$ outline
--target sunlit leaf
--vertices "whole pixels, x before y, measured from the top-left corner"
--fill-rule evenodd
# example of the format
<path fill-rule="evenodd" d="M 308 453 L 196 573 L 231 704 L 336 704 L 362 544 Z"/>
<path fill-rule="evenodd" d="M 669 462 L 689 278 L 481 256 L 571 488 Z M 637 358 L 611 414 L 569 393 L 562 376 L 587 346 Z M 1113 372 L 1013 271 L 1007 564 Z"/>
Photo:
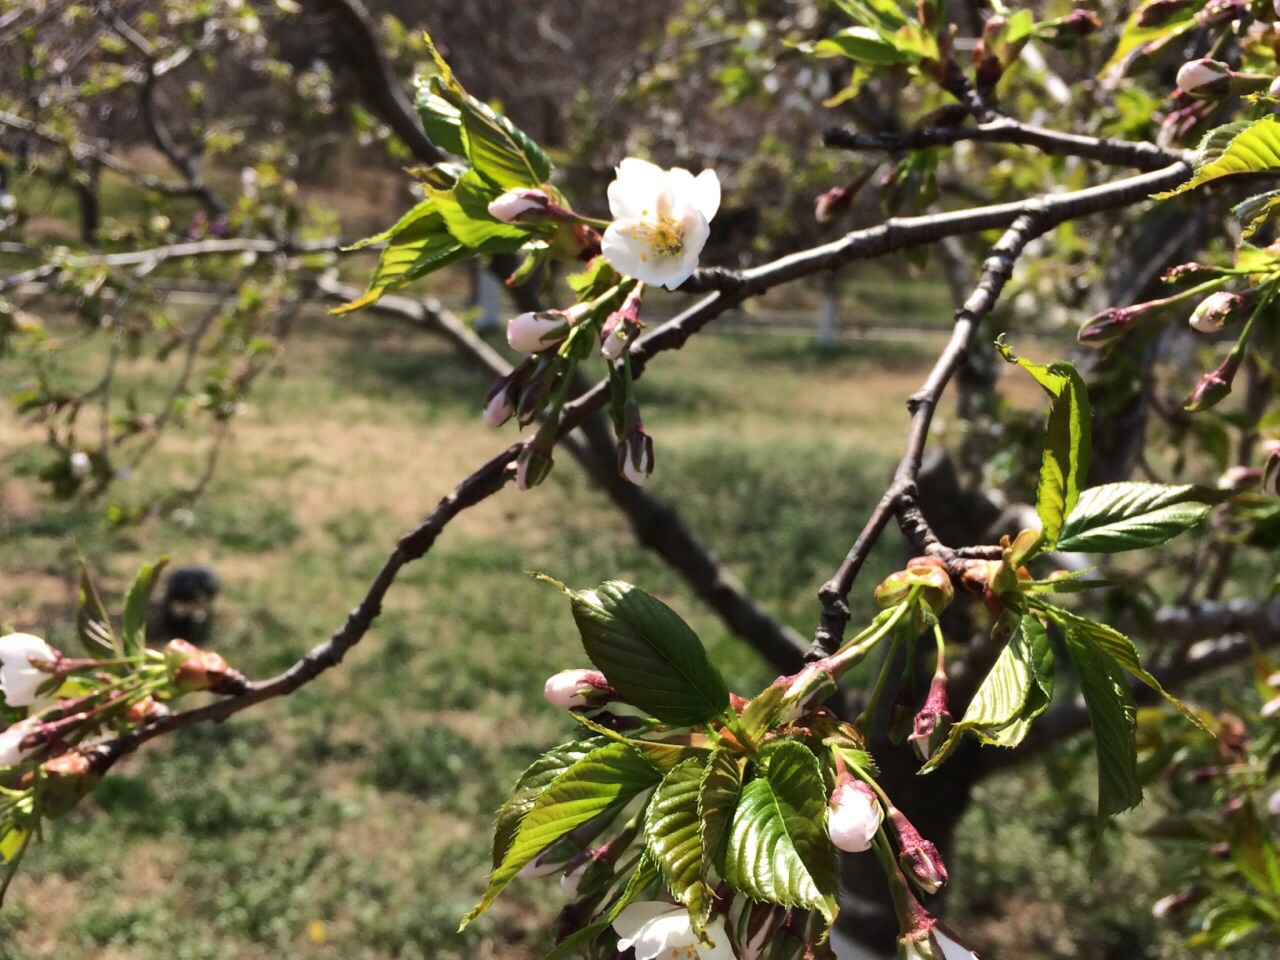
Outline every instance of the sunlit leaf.
<path fill-rule="evenodd" d="M 158 579 L 168 561 L 168 557 L 163 557 L 154 563 L 141 566 L 125 597 L 122 618 L 121 639 L 126 654 L 130 656 L 140 656 L 145 649 L 145 630 L 149 601 Z"/>
<path fill-rule="evenodd" d="M 573 614 L 588 656 L 625 700 L 667 724 L 694 725 L 711 719 L 727 710 L 729 699 L 727 688 L 695 633 L 674 611 L 644 591 L 621 581 L 608 581 L 595 590 L 570 592 Z"/>
<path fill-rule="evenodd" d="M 1060 362 L 1044 365 L 1016 357 L 1001 340 L 998 345 L 1005 359 L 1026 369 L 1051 398 L 1051 403 L 1042 458 L 1036 508 L 1042 524 L 1040 550 L 1054 548 L 1066 517 L 1074 508 L 1089 466 L 1090 448 L 1090 407 L 1085 384 L 1071 363 Z"/>
<path fill-rule="evenodd" d="M 973 732 L 983 743 L 1012 748 L 1023 740 L 1033 720 L 1043 712 L 1052 697 L 1053 685 L 1053 658 L 1044 626 L 1035 615 L 1023 615 L 1009 641 L 972 699 L 964 715 L 952 728 L 946 740 L 921 772 L 931 771 L 942 763 L 959 742 L 965 731 Z"/>
<path fill-rule="evenodd" d="M 492 864 L 495 869 L 501 862 L 515 836 L 521 821 L 547 787 L 576 763 L 605 743 L 599 737 L 586 740 L 569 742 L 548 750 L 523 772 L 510 796 L 499 812 L 492 847 Z"/>
<path fill-rule="evenodd" d="M 834 917 L 838 875 L 835 851 L 826 832 L 826 800 L 824 784 L 816 759 L 808 749 L 794 741 L 784 741 L 768 753 L 762 773 L 745 785 L 730 826 L 725 861 L 725 877 L 731 885 L 757 900 L 818 910 L 829 920 Z"/>
<path fill-rule="evenodd" d="M 1175 189 L 1154 195 L 1156 199 L 1170 198 L 1222 177 L 1243 173 L 1280 173 L 1280 119 L 1271 114 L 1252 122 L 1238 122 L 1211 132 L 1200 145 L 1192 178 Z"/>
<path fill-rule="evenodd" d="M 1067 631 L 1066 649 L 1078 675 L 1094 735 L 1098 766 L 1099 813 L 1108 817 L 1137 805 L 1142 800 L 1142 790 L 1137 768 L 1134 703 L 1123 672 L 1113 659 L 1082 639 L 1077 632 Z"/>
<path fill-rule="evenodd" d="M 460 930 L 485 911 L 520 870 L 548 846 L 576 827 L 600 815 L 624 805 L 640 793 L 656 785 L 662 777 L 659 771 L 625 744 L 610 743 L 595 750 L 578 760 L 542 791 L 519 823 L 499 866 L 492 873 L 488 887 L 482 899 L 463 919 Z"/>
<path fill-rule="evenodd" d="M 1213 506 L 1228 497 L 1223 492 L 1193 485 L 1172 485 L 1136 482 L 1104 484 L 1083 491 L 1063 526 L 1056 545 L 1057 550 L 1067 552 L 1116 552 L 1157 546 L 1194 527 L 1212 510 Z"/>
<path fill-rule="evenodd" d="M 645 834 L 647 847 L 658 864 L 668 888 L 677 901 L 685 905 L 693 918 L 700 918 L 709 905 L 711 891 L 705 881 L 706 870 L 702 838 L 702 822 L 699 809 L 699 798 L 706 768 L 705 760 L 692 759 L 683 762 L 669 772 L 657 788 L 646 812 Z"/>

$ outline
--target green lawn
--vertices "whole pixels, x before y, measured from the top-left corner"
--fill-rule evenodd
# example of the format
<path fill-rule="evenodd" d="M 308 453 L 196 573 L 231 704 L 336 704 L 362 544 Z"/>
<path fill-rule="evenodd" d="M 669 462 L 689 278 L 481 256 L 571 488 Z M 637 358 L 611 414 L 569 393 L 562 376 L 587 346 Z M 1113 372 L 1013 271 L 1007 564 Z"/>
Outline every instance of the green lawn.
<path fill-rule="evenodd" d="M 543 702 L 540 684 L 550 672 L 585 662 L 562 596 L 525 575 L 539 569 L 581 587 L 613 576 L 635 581 L 673 604 L 705 638 L 735 689 L 750 694 L 772 676 L 631 533 L 566 454 L 546 485 L 526 494 L 509 488 L 453 524 L 426 559 L 407 569 L 374 629 L 342 666 L 286 700 L 156 743 L 122 765 L 28 857 L 0 917 L 0 955 L 35 958 L 81 954 L 134 960 L 227 957 L 534 957 L 540 930 L 559 893 L 554 883 L 520 882 L 486 919 L 458 936 L 456 922 L 483 889 L 491 814 L 518 773 L 541 749 L 573 735 L 574 725 Z M 82 551 L 115 606 L 138 563 L 167 552 L 175 563 L 209 562 L 223 579 L 214 645 L 251 677 L 279 671 L 340 624 L 396 540 L 459 479 L 516 435 L 485 430 L 477 414 L 486 383 L 437 338 L 361 316 L 338 321 L 315 310 L 297 327 L 283 372 L 261 380 L 206 496 L 188 509 L 134 528 L 111 529 L 97 510 L 51 501 L 33 476 L 46 459 L 38 433 L 6 412 L 0 422 L 4 480 L 0 487 L 0 618 L 70 646 L 74 556 Z M 918 348 L 875 346 L 820 354 L 802 339 L 706 336 L 654 366 L 639 387 L 659 459 L 652 492 L 675 503 L 731 568 L 774 613 L 808 634 L 817 618 L 816 588 L 836 566 L 881 490 L 907 419 L 902 399 L 918 382 L 930 358 Z M 194 468 L 184 461 L 203 439 L 180 434 L 113 494 L 126 501 Z M 870 611 L 869 588 L 890 568 L 892 541 L 867 570 L 861 610 Z M 136 372 L 155 389 L 163 372 L 140 362 Z M 10 361 L 0 369 L 7 385 L 22 376 Z M 89 369 L 94 348 L 84 348 L 72 364 Z"/>

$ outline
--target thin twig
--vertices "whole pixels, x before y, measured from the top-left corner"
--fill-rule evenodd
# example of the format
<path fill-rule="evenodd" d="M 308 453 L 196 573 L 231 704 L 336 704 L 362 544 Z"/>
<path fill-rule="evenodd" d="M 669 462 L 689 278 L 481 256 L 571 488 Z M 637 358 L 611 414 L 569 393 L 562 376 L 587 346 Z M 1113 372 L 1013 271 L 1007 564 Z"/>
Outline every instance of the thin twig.
<path fill-rule="evenodd" d="M 1155 170 L 1173 163 L 1191 159 L 1188 152 L 1163 148 L 1153 143 L 1128 141 L 1064 133 L 1020 122 L 1006 116 L 989 122 L 973 126 L 928 127 L 890 134 L 864 134 L 842 128 L 833 128 L 826 131 L 823 138 L 825 145 L 837 148 L 894 153 L 903 151 L 950 145 L 966 141 L 1031 146 L 1048 154 L 1079 157 L 1105 163 L 1132 166 L 1142 170 Z"/>

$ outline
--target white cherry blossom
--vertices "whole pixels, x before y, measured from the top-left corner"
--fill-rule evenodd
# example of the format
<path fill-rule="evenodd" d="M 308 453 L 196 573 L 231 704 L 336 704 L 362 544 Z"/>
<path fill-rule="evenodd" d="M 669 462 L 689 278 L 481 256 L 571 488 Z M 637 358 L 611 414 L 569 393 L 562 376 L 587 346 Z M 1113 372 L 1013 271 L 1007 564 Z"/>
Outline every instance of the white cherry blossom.
<path fill-rule="evenodd" d="M 617 168 L 617 177 L 607 189 L 610 209 L 615 221 L 605 230 L 601 247 L 603 255 L 619 272 L 648 284 L 661 285 L 673 290 L 686 280 L 698 266 L 699 257 L 709 235 L 709 222 L 715 215 L 720 205 L 720 183 L 714 171 L 706 170 L 696 176 L 681 168 L 665 170 L 639 158 L 625 158 Z"/>
<path fill-rule="evenodd" d="M 828 806 L 828 831 L 834 845 L 843 851 L 855 853 L 868 850 L 883 821 L 883 810 L 873 790 L 861 781 L 851 780 L 838 785 L 833 792 Z"/>
<path fill-rule="evenodd" d="M 644 901 L 630 904 L 624 908 L 612 924 L 619 935 L 618 948 L 620 952 L 634 947 L 636 960 L 653 960 L 660 957 L 664 960 L 734 960 L 734 955 L 722 916 L 706 924 L 705 933 L 712 945 L 701 942 L 693 930 L 687 911 L 683 906 L 655 901 Z"/>
<path fill-rule="evenodd" d="M 39 700 L 36 692 L 39 686 L 51 678 L 49 673 L 37 670 L 30 663 L 32 658 L 39 660 L 57 660 L 58 653 L 42 639 L 26 633 L 13 633 L 0 638 L 0 689 L 7 704 L 16 707 L 31 706 Z"/>

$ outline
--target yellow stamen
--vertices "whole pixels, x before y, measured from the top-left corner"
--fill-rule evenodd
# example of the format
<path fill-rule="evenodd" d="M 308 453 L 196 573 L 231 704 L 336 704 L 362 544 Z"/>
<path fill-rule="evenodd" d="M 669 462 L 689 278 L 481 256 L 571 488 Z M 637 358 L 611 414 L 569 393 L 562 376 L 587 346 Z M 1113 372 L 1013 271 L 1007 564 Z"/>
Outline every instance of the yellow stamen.
<path fill-rule="evenodd" d="M 659 214 L 654 222 L 646 222 L 634 228 L 632 234 L 634 238 L 648 244 L 658 255 L 669 256 L 679 256 L 683 248 L 683 226 L 669 214 Z"/>

